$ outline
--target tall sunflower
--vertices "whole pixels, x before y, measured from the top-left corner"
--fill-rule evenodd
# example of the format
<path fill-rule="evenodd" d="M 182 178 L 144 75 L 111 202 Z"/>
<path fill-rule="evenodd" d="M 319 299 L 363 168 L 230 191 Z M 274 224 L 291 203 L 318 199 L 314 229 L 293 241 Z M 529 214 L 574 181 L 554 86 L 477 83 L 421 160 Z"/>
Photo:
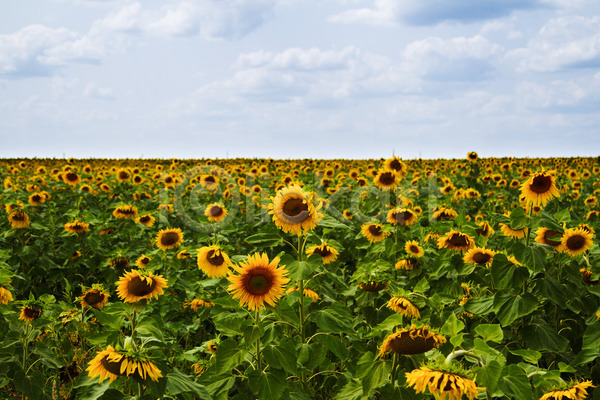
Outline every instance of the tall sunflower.
<path fill-rule="evenodd" d="M 590 232 L 582 228 L 572 228 L 566 230 L 562 237 L 561 243 L 562 247 L 562 251 L 568 254 L 572 257 L 578 256 L 582 254 L 593 246 L 593 234 Z"/>
<path fill-rule="evenodd" d="M 25 228 L 29 227 L 30 223 L 29 217 L 27 213 L 21 209 L 17 208 L 12 211 L 8 216 L 8 220 L 12 228 Z"/>
<path fill-rule="evenodd" d="M 232 266 L 229 256 L 218 247 L 219 246 L 205 246 L 198 250 L 197 257 L 197 264 L 200 270 L 202 270 L 208 277 L 212 278 L 223 277 L 229 273 L 229 267 Z"/>
<path fill-rule="evenodd" d="M 261 307 L 265 307 L 265 302 L 273 307 L 284 292 L 284 286 L 291 280 L 287 277 L 288 271 L 281 267 L 278 268 L 279 258 L 275 257 L 270 263 L 266 253 L 248 255 L 248 260 L 240 262 L 239 266 L 233 266 L 237 275 L 231 275 L 227 278 L 231 283 L 228 288 L 234 299 L 240 299 L 240 306 L 244 306 L 252 310 L 260 310 Z"/>
<path fill-rule="evenodd" d="M 272 202 L 269 205 L 269 214 L 272 214 L 273 220 L 277 226 L 285 232 L 301 235 L 311 230 L 316 226 L 323 216 L 312 203 L 313 197 L 304 191 L 298 186 L 292 185 L 278 191 L 276 196 L 272 198 Z"/>
<path fill-rule="evenodd" d="M 168 229 L 163 229 L 158 232 L 156 239 L 156 243 L 157 247 L 163 250 L 166 250 L 174 248 L 178 246 L 182 243 L 183 239 L 183 232 L 178 228 L 172 228 Z"/>
<path fill-rule="evenodd" d="M 473 238 L 466 234 L 451 229 L 451 230 L 437 240 L 438 247 L 461 252 L 465 251 L 473 247 L 474 243 Z"/>
<path fill-rule="evenodd" d="M 387 307 L 400 314 L 407 317 L 419 319 L 420 315 L 419 309 L 408 299 L 402 296 L 397 296 L 391 298 L 386 305 Z"/>
<path fill-rule="evenodd" d="M 545 206 L 548 201 L 554 197 L 558 197 L 560 196 L 558 188 L 555 185 L 555 176 L 546 172 L 539 172 L 530 176 L 528 180 L 523 183 L 521 187 L 521 195 L 524 196 L 525 200 L 535 205 L 540 205 Z"/>
<path fill-rule="evenodd" d="M 410 372 L 405 373 L 408 387 L 413 387 L 417 393 L 424 393 L 426 389 L 435 396 L 445 400 L 460 400 L 464 394 L 469 400 L 476 399 L 479 391 L 486 388 L 481 387 L 477 387 L 473 380 L 466 377 L 464 373 L 445 372 L 442 368 L 431 369 L 426 366 L 423 366 Z"/>
<path fill-rule="evenodd" d="M 164 293 L 163 289 L 167 287 L 167 280 L 160 275 L 155 276 L 151 271 L 143 271 L 133 270 L 124 274 L 116 283 L 118 285 L 117 292 L 119 298 L 128 303 L 135 303 L 144 299 L 149 300 Z"/>
<path fill-rule="evenodd" d="M 399 174 L 405 174 L 406 172 L 406 165 L 399 157 L 395 156 L 392 157 L 392 158 L 385 160 L 384 165 L 384 169 L 389 170 L 395 171 Z"/>
<path fill-rule="evenodd" d="M 386 337 L 381 346 L 379 356 L 383 356 L 391 351 L 397 354 L 408 355 L 422 354 L 434 348 L 438 348 L 446 342 L 446 338 L 429 330 L 428 325 L 418 329 L 414 324 L 408 329 L 402 329 L 391 334 Z"/>
<path fill-rule="evenodd" d="M 224 219 L 227 215 L 227 210 L 222 206 L 217 203 L 212 203 L 207 206 L 204 212 L 205 216 L 207 217 L 210 222 L 218 222 Z"/>
<path fill-rule="evenodd" d="M 99 375 L 99 382 L 103 382 L 108 377 L 111 383 L 119 376 L 130 376 L 136 379 L 145 381 L 149 378 L 153 381 L 157 382 L 162 376 L 161 370 L 145 356 L 137 354 L 129 354 L 117 351 L 110 345 L 105 349 L 100 352 L 90 361 L 89 365 L 86 369 L 90 378 L 94 378 Z"/>
<path fill-rule="evenodd" d="M 578 383 L 572 382 L 565 387 L 566 388 L 552 390 L 544 394 L 539 400 L 585 400 L 587 397 L 587 389 L 594 386 L 591 381 L 583 381 Z"/>
<path fill-rule="evenodd" d="M 100 310 L 108 303 L 109 294 L 104 291 L 101 285 L 94 285 L 92 288 L 85 291 L 80 298 L 82 306 L 88 306 Z"/>
<path fill-rule="evenodd" d="M 366 223 L 361 226 L 361 233 L 372 243 L 378 242 L 384 239 L 390 235 L 390 233 L 383 230 L 383 226 L 378 223 L 373 222 L 369 223 Z"/>
<path fill-rule="evenodd" d="M 323 264 L 327 264 L 336 260 L 339 253 L 335 248 L 331 246 L 326 243 L 322 243 L 321 245 L 310 246 L 305 250 L 307 255 L 317 254 L 321 256 L 323 260 Z"/>
<path fill-rule="evenodd" d="M 400 225 L 409 226 L 414 224 L 417 220 L 417 215 L 411 210 L 407 208 L 394 208 L 389 211 L 387 216 L 387 220 L 390 224 L 395 225 Z"/>

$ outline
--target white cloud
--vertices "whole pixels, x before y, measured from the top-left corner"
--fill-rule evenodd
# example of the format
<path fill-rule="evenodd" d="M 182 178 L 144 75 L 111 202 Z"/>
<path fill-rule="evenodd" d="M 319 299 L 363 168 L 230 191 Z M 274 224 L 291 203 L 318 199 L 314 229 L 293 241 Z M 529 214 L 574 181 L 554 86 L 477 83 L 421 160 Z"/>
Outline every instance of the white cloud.
<path fill-rule="evenodd" d="M 84 91 L 84 96 L 87 98 L 106 100 L 114 100 L 115 96 L 112 89 L 107 87 L 99 87 L 93 82 L 87 85 Z"/>
<path fill-rule="evenodd" d="M 521 48 L 508 52 L 507 59 L 512 60 L 517 64 L 517 71 L 522 72 L 526 71 L 547 72 L 557 71 L 566 68 L 571 68 L 591 66 L 600 67 L 600 17 L 569 16 L 553 19 L 541 28 L 536 37 L 530 40 L 525 48 Z"/>

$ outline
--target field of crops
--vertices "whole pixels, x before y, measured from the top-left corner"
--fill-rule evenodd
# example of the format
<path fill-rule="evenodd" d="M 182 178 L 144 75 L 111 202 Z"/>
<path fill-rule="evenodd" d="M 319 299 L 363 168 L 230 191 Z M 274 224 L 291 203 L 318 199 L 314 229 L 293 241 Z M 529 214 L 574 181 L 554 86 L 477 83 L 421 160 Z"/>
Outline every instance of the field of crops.
<path fill-rule="evenodd" d="M 2 218 L 0 224 L 0 398 L 17 399 L 297 399 L 492 399 L 547 400 L 600 398 L 600 317 L 600 250 L 594 236 L 599 227 L 600 158 L 483 159 L 473 152 L 458 160 L 328 160 L 216 159 L 190 160 L 28 159 L 0 160 Z"/>

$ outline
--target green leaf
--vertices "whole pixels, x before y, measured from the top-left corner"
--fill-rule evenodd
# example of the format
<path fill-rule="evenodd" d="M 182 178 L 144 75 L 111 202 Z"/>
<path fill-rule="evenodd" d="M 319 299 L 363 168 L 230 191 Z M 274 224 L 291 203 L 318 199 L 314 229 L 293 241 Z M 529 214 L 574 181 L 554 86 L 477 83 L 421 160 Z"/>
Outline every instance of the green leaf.
<path fill-rule="evenodd" d="M 348 308 L 339 303 L 333 303 L 330 307 L 311 313 L 311 319 L 315 320 L 319 329 L 323 332 L 349 334 L 354 331 L 352 318 Z"/>
<path fill-rule="evenodd" d="M 529 293 L 522 295 L 514 296 L 508 293 L 500 293 L 500 292 L 495 295 L 494 304 L 494 308 L 496 315 L 502 326 L 507 326 L 517 319 L 529 314 L 535 310 L 539 305 L 538 299 L 533 295 Z"/>
<path fill-rule="evenodd" d="M 558 352 L 558 353 L 566 351 L 569 341 L 544 324 L 531 324 L 521 328 L 521 334 L 528 347 L 533 350 L 544 351 Z"/>
<path fill-rule="evenodd" d="M 502 372 L 502 377 L 499 381 L 498 388 L 503 391 L 507 398 L 523 400 L 533 400 L 534 398 L 531 385 L 526 374 L 519 366 L 513 364 L 505 367 Z"/>
<path fill-rule="evenodd" d="M 390 375 L 391 369 L 391 365 L 380 359 L 376 361 L 375 356 L 372 352 L 367 352 L 358 360 L 357 367 L 357 375 L 361 378 L 363 390 L 363 394 L 367 396 L 375 389 L 384 385 L 387 381 Z"/>
<path fill-rule="evenodd" d="M 462 321 L 458 320 L 455 314 L 451 313 L 444 324 L 441 329 L 442 334 L 448 337 L 452 337 L 456 335 L 464 329 L 465 325 Z"/>
<path fill-rule="evenodd" d="M 488 314 L 493 311 L 494 296 L 483 296 L 478 299 L 469 299 L 464 306 L 465 311 L 480 316 Z"/>
<path fill-rule="evenodd" d="M 523 265 L 527 267 L 532 273 L 538 273 L 544 271 L 545 268 L 546 256 L 545 250 L 541 247 L 537 246 L 531 247 L 533 246 L 525 247 L 521 254 L 520 258 Z"/>
<path fill-rule="evenodd" d="M 490 341 L 498 343 L 502 342 L 503 336 L 503 332 L 499 324 L 481 324 L 474 328 L 474 332 L 482 337 L 486 341 Z"/>
<path fill-rule="evenodd" d="M 212 398 L 204 386 L 195 382 L 192 376 L 186 375 L 176 368 L 172 370 L 174 371 L 166 375 L 167 382 L 165 387 L 169 394 L 174 395 L 182 393 L 193 393 L 196 399 L 203 400 L 212 400 Z"/>
<path fill-rule="evenodd" d="M 305 280 L 311 277 L 314 273 L 313 266 L 306 261 L 299 261 L 295 260 L 286 266 L 286 268 L 289 272 L 288 276 L 293 280 L 299 281 L 300 280 Z"/>
<path fill-rule="evenodd" d="M 16 389 L 31 400 L 38 400 L 43 393 L 43 388 L 42 384 L 44 381 L 44 377 L 38 370 L 30 376 L 25 375 L 27 374 L 20 368 L 14 372 L 13 379 L 14 384 Z"/>
<path fill-rule="evenodd" d="M 256 370 L 253 370 L 248 373 L 248 383 L 253 392 L 259 399 L 278 400 L 281 396 L 286 387 L 286 383 L 285 374 L 279 370 L 271 370 L 264 373 Z"/>
<path fill-rule="evenodd" d="M 278 345 L 266 345 L 262 351 L 265 360 L 269 365 L 270 367 L 275 368 L 282 369 L 291 374 L 297 374 L 297 356 L 294 343 L 290 338 L 283 338 Z"/>
<path fill-rule="evenodd" d="M 494 393 L 495 391 L 501 376 L 503 367 L 499 361 L 495 360 L 491 360 L 486 364 L 482 367 L 475 367 L 474 371 L 476 374 L 476 382 L 478 386 L 485 387 L 488 393 Z"/>
<path fill-rule="evenodd" d="M 218 374 L 231 371 L 234 368 L 241 364 L 247 352 L 243 347 L 239 346 L 239 343 L 233 339 L 226 339 L 225 341 L 221 342 L 217 349 L 216 356 L 216 362 L 215 366 Z"/>
<path fill-rule="evenodd" d="M 363 388 L 362 384 L 360 380 L 355 378 L 351 378 L 348 382 L 335 396 L 335 400 L 357 400 L 363 398 Z"/>
<path fill-rule="evenodd" d="M 529 271 L 524 267 L 518 267 L 511 263 L 504 254 L 497 254 L 493 259 L 491 269 L 491 273 L 495 289 L 504 290 L 514 288 L 519 289 L 529 277 Z"/>
<path fill-rule="evenodd" d="M 274 247 L 281 243 L 282 239 L 280 235 L 276 233 L 257 233 L 246 238 L 245 240 L 248 244 L 253 245 L 260 248 L 267 247 Z"/>
<path fill-rule="evenodd" d="M 536 364 L 541 357 L 541 353 L 539 351 L 528 349 L 518 349 L 514 350 L 509 350 L 510 353 L 518 356 L 522 357 L 524 361 L 532 364 Z"/>
<path fill-rule="evenodd" d="M 321 343 L 331 352 L 336 356 L 342 360 L 345 360 L 348 356 L 348 350 L 347 346 L 339 337 L 330 335 L 317 335 L 317 340 Z"/>
<path fill-rule="evenodd" d="M 521 207 L 517 207 L 510 213 L 510 227 L 514 230 L 525 228 L 529 225 L 529 216 L 525 214 L 525 210 Z"/>
<path fill-rule="evenodd" d="M 600 322 L 595 322 L 586 328 L 583 338 L 582 349 L 575 357 L 571 363 L 572 366 L 576 366 L 584 364 L 593 361 L 596 357 L 600 356 Z"/>

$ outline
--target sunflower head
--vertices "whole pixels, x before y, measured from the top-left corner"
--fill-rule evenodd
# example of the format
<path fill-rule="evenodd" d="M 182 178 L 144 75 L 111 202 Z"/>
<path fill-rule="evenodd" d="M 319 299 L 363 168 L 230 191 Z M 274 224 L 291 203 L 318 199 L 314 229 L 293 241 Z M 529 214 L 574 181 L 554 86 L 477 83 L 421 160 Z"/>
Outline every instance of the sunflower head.
<path fill-rule="evenodd" d="M 419 310 L 408 298 L 401 296 L 391 297 L 386 306 L 395 312 L 400 314 L 409 318 L 413 318 L 420 319 L 420 314 Z"/>
<path fill-rule="evenodd" d="M 417 215 L 411 210 L 407 208 L 394 208 L 389 211 L 387 216 L 387 220 L 390 224 L 395 225 L 400 225 L 409 226 L 414 224 L 417 220 Z"/>
<path fill-rule="evenodd" d="M 491 267 L 492 261 L 494 256 L 496 252 L 491 250 L 479 247 L 473 247 L 466 252 L 462 260 L 466 263 L 475 263 L 473 264 L 489 267 Z"/>
<path fill-rule="evenodd" d="M 259 310 L 267 304 L 274 306 L 284 292 L 284 286 L 291 280 L 287 277 L 288 271 L 278 265 L 280 258 L 276 257 L 270 262 L 265 252 L 261 254 L 258 253 L 248 256 L 247 261 L 240 262 L 239 266 L 233 266 L 236 273 L 229 276 L 228 279 L 231 283 L 227 290 L 232 293 L 233 299 L 240 299 L 240 305 L 246 307 L 251 310 Z"/>
<path fill-rule="evenodd" d="M 198 250 L 197 257 L 197 262 L 199 269 L 206 273 L 207 276 L 211 278 L 216 278 L 225 276 L 229 273 L 229 269 L 232 265 L 229 256 L 221 250 L 219 246 L 213 246 L 205 246 Z"/>
<path fill-rule="evenodd" d="M 409 255 L 410 256 L 415 258 L 419 258 L 424 256 L 424 251 L 417 241 L 413 240 L 405 242 L 405 250 Z"/>
<path fill-rule="evenodd" d="M 374 178 L 374 184 L 379 188 L 383 190 L 391 190 L 395 188 L 400 182 L 400 178 L 399 173 L 394 170 L 380 170 Z"/>
<path fill-rule="evenodd" d="M 227 210 L 222 206 L 217 203 L 212 203 L 207 206 L 204 212 L 205 216 L 207 217 L 210 222 L 218 222 L 223 220 L 227 215 Z"/>
<path fill-rule="evenodd" d="M 30 223 L 29 217 L 27 213 L 20 208 L 16 208 L 9 214 L 8 219 L 9 222 L 12 228 L 25 228 L 29 227 Z"/>
<path fill-rule="evenodd" d="M 64 228 L 67 232 L 75 234 L 78 234 L 89 231 L 89 224 L 87 223 L 76 220 L 75 222 L 69 223 L 64 224 Z"/>
<path fill-rule="evenodd" d="M 323 216 L 322 214 L 318 212 L 319 206 L 315 207 L 313 204 L 313 196 L 305 192 L 298 186 L 292 185 L 280 190 L 269 205 L 269 214 L 272 214 L 273 220 L 277 226 L 285 232 L 301 235 L 311 230 L 316 226 Z"/>
<path fill-rule="evenodd" d="M 114 211 L 113 212 L 113 216 L 118 219 L 133 219 L 137 218 L 138 214 L 138 212 L 137 207 L 136 207 L 132 205 L 121 205 L 117 207 L 116 207 Z"/>
<path fill-rule="evenodd" d="M 546 392 L 539 400 L 565 400 L 569 399 L 574 400 L 585 400 L 587 397 L 587 389 L 594 386 L 591 381 L 574 382 L 573 381 L 569 382 L 564 382 L 560 385 Z"/>
<path fill-rule="evenodd" d="M 159 295 L 164 293 L 163 289 L 167 287 L 167 280 L 160 275 L 155 276 L 149 271 L 141 270 L 143 271 L 133 270 L 124 274 L 116 283 L 118 285 L 117 292 L 119 298 L 128 303 L 135 303 L 142 300 L 149 300 L 153 298 L 158 298 Z"/>
<path fill-rule="evenodd" d="M 366 223 L 361 226 L 361 233 L 372 243 L 378 242 L 384 239 L 390 235 L 390 232 L 385 231 L 383 226 L 381 224 L 374 222 Z"/>
<path fill-rule="evenodd" d="M 156 382 L 163 376 L 160 369 L 148 359 L 145 355 L 115 350 L 110 344 L 106 349 L 98 353 L 95 358 L 90 361 L 89 365 L 86 369 L 90 378 L 99 377 L 99 383 L 108 378 L 112 382 L 119 376 L 131 377 L 139 381 L 145 381 L 149 379 Z"/>
<path fill-rule="evenodd" d="M 545 172 L 539 172 L 530 176 L 528 180 L 523 183 L 521 187 L 521 194 L 525 199 L 526 201 L 535 205 L 540 205 L 545 206 L 548 201 L 554 197 L 559 197 L 560 195 L 555 183 L 555 177 L 551 173 Z"/>
<path fill-rule="evenodd" d="M 562 237 L 561 243 L 562 247 L 562 251 L 568 254 L 572 257 L 576 257 L 582 254 L 593 246 L 593 234 L 590 232 L 582 228 L 572 228 L 566 230 Z"/>
<path fill-rule="evenodd" d="M 423 366 L 410 372 L 405 373 L 408 387 L 413 387 L 417 393 L 423 393 L 427 390 L 432 394 L 440 399 L 459 400 L 464 396 L 471 400 L 477 398 L 478 392 L 486 388 L 481 387 L 477 387 L 474 381 L 469 378 L 467 373 L 462 368 L 455 366 L 436 365 L 432 367 Z"/>
<path fill-rule="evenodd" d="M 12 294 L 8 288 L 1 286 L 0 287 L 0 304 L 7 304 L 12 301 L 14 300 Z"/>
<path fill-rule="evenodd" d="M 24 321 L 29 323 L 41 317 L 42 313 L 42 309 L 37 306 L 33 305 L 24 305 L 21 310 L 21 312 L 19 318 L 20 319 Z"/>
<path fill-rule="evenodd" d="M 100 310 L 108 303 L 108 298 L 110 297 L 103 289 L 101 285 L 94 285 L 92 288 L 85 291 L 80 298 L 82 306 L 88 306 Z"/>
<path fill-rule="evenodd" d="M 418 329 L 414 324 L 408 329 L 402 329 L 387 336 L 380 348 L 379 356 L 383 356 L 391 351 L 397 354 L 408 355 L 412 355 L 424 353 L 435 348 L 438 348 L 446 342 L 446 338 L 429 330 L 428 325 Z"/>
<path fill-rule="evenodd" d="M 163 229 L 158 232 L 156 239 L 156 243 L 157 247 L 163 250 L 173 249 L 181 244 L 183 240 L 183 232 L 178 228 L 172 228 L 168 229 Z"/>
<path fill-rule="evenodd" d="M 451 229 L 448 233 L 438 239 L 437 242 L 439 248 L 445 248 L 450 250 L 462 252 L 467 250 L 471 248 L 474 244 L 473 238 L 466 234 Z"/>
<path fill-rule="evenodd" d="M 148 214 L 144 214 L 136 218 L 136 222 L 147 227 L 152 227 L 154 224 L 156 220 L 155 219 L 152 215 Z"/>
<path fill-rule="evenodd" d="M 322 257 L 323 264 L 327 264 L 336 260 L 339 253 L 336 249 L 326 243 L 322 243 L 321 245 L 310 246 L 305 250 L 307 255 L 317 254 Z"/>

